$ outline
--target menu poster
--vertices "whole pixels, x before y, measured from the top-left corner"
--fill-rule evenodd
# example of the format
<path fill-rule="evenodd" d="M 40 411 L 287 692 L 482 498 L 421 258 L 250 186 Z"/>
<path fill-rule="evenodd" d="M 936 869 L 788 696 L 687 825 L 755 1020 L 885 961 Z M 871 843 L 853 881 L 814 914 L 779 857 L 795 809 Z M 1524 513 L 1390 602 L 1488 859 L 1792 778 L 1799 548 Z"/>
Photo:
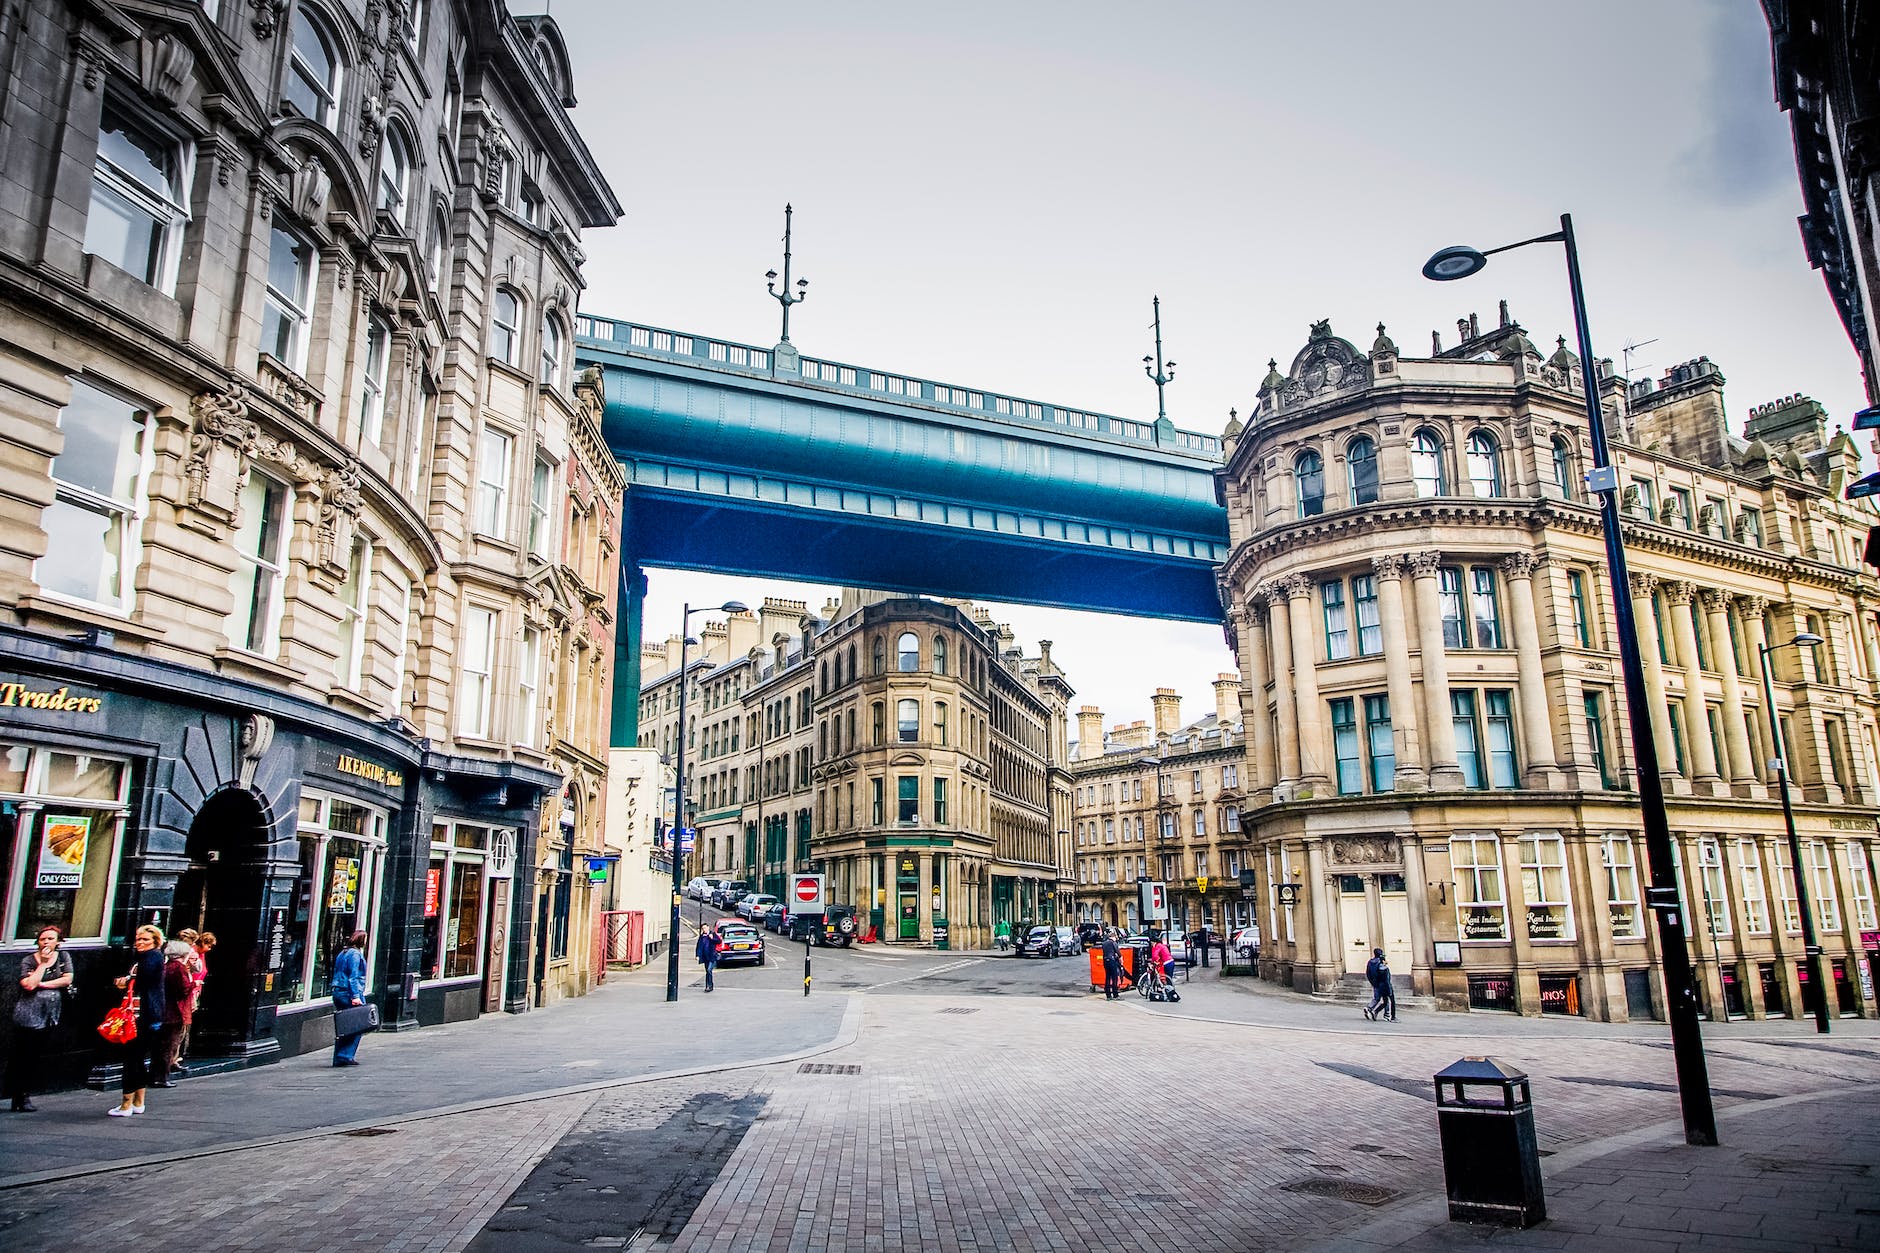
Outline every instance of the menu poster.
<path fill-rule="evenodd" d="M 81 887 L 92 818 L 88 816 L 46 814 L 42 821 L 42 840 L 36 882 L 37 889 L 75 890 Z"/>
<path fill-rule="evenodd" d="M 333 859 L 327 906 L 330 912 L 349 914 L 356 912 L 356 901 L 359 878 L 359 859 L 341 856 Z"/>

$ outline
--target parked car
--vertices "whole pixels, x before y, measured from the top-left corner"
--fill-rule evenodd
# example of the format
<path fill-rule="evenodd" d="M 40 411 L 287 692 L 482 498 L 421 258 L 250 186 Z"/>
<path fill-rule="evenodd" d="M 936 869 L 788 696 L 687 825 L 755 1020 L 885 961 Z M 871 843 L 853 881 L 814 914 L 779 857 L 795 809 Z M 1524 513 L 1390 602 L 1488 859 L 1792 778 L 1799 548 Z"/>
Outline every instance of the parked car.
<path fill-rule="evenodd" d="M 698 901 L 710 900 L 712 893 L 726 881 L 715 877 L 701 877 L 694 877 L 688 884 L 686 891 L 689 898 Z"/>
<path fill-rule="evenodd" d="M 725 880 L 709 894 L 707 901 L 716 908 L 727 910 L 734 908 L 738 901 L 751 892 L 750 884 L 740 880 Z"/>
<path fill-rule="evenodd" d="M 1069 926 L 1059 926 L 1052 928 L 1056 945 L 1055 951 L 1057 955 L 1068 956 L 1078 955 L 1083 947 L 1075 929 Z"/>
<path fill-rule="evenodd" d="M 766 931 L 783 933 L 789 917 L 787 904 L 779 900 L 764 910 L 760 916 L 754 909 L 753 922 L 763 926 Z"/>
<path fill-rule="evenodd" d="M 719 925 L 721 944 L 719 962 L 720 966 L 736 962 L 753 963 L 757 965 L 765 965 L 765 943 L 762 934 L 752 925 L 736 922 L 726 922 Z"/>
<path fill-rule="evenodd" d="M 1244 963 L 1249 963 L 1257 959 L 1262 944 L 1258 926 L 1249 926 L 1235 931 L 1230 941 L 1230 946 Z"/>
<path fill-rule="evenodd" d="M 1101 945 L 1104 928 L 1104 924 L 1096 922 L 1082 922 L 1077 925 L 1076 932 L 1081 949 L 1087 950 Z"/>
<path fill-rule="evenodd" d="M 1031 956 L 1052 957 L 1058 954 L 1058 944 L 1056 930 L 1049 926 L 1034 926 L 1026 930 L 1016 949 L 1016 955 L 1020 957 Z"/>
<path fill-rule="evenodd" d="M 766 911 L 773 905 L 780 903 L 778 896 L 762 893 L 754 893 L 746 896 L 738 903 L 737 912 L 739 916 L 756 923 L 761 923 L 761 911 Z"/>
<path fill-rule="evenodd" d="M 831 904 L 822 914 L 804 913 L 791 913 L 787 918 L 787 926 L 783 929 L 791 940 L 801 942 L 807 934 L 820 946 L 833 946 L 848 947 L 858 938 L 859 926 L 854 906 Z"/>
<path fill-rule="evenodd" d="M 1163 938 L 1175 960 L 1189 968 L 1195 967 L 1199 960 L 1199 952 L 1186 929 L 1181 927 L 1170 927 L 1164 931 Z"/>

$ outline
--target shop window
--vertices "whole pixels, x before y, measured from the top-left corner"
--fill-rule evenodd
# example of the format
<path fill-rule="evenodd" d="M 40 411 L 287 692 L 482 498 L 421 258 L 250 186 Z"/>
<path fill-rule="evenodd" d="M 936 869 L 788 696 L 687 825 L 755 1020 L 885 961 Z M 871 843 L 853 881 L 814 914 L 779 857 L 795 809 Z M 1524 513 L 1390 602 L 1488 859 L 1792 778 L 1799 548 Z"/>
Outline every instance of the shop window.
<path fill-rule="evenodd" d="M 375 934 L 385 845 L 385 812 L 335 796 L 302 792 L 298 824 L 301 869 L 286 927 L 286 941 L 278 991 L 283 1005 L 324 1001 L 329 993 L 334 961 L 357 930 Z"/>
<path fill-rule="evenodd" d="M 1581 1012 L 1578 982 L 1578 976 L 1573 974 L 1549 974 L 1543 973 L 1538 976 L 1540 1007 L 1543 1015 L 1579 1016 Z"/>
<path fill-rule="evenodd" d="M 1492 940 L 1505 941 L 1508 937 L 1499 840 L 1491 835 L 1478 837 L 1459 836 L 1452 838 L 1450 846 L 1459 928 L 1464 940 Z"/>
<path fill-rule="evenodd" d="M 114 890 L 130 780 L 129 763 L 121 759 L 0 742 L 0 868 L 5 875 L 6 936 L 29 943 L 41 927 L 58 925 L 71 940 L 103 939 Z"/>
<path fill-rule="evenodd" d="M 1468 1003 L 1471 1010 L 1513 1012 L 1517 1010 L 1514 977 L 1507 973 L 1471 974 L 1467 977 Z"/>
<path fill-rule="evenodd" d="M 509 872 L 500 853 L 505 847 L 513 853 L 514 833 L 471 823 L 448 821 L 434 824 L 423 897 L 423 946 L 421 969 L 427 979 L 450 979 L 476 976 L 482 971 L 487 894 L 501 878 L 495 871 Z"/>
<path fill-rule="evenodd" d="M 1607 877 L 1607 902 L 1612 932 L 1615 938 L 1638 938 L 1643 936 L 1643 920 L 1639 907 L 1639 885 L 1633 840 L 1630 835 L 1608 835 L 1603 840 L 1603 862 Z"/>
<path fill-rule="evenodd" d="M 1563 840 L 1557 835 L 1529 835 L 1521 838 L 1521 874 L 1528 935 L 1532 940 L 1569 940 L 1575 937 L 1568 893 L 1569 889 Z"/>
<path fill-rule="evenodd" d="M 34 566 L 34 580 L 47 592 L 126 611 L 131 609 L 146 485 L 147 417 L 145 410 L 74 377 L 70 402 L 59 412 L 58 425 L 65 443 L 51 464 L 53 499 L 41 515 L 47 550 Z"/>
<path fill-rule="evenodd" d="M 270 658 L 279 648 L 279 628 L 282 615 L 289 497 L 285 484 L 252 470 L 241 492 L 240 519 L 233 541 L 237 562 L 229 580 L 233 606 L 224 624 L 229 645 Z"/>
<path fill-rule="evenodd" d="M 187 191 L 191 149 L 136 117 L 116 101 L 107 101 L 102 116 L 83 249 L 167 294 L 174 286 L 184 227 L 188 220 Z"/>

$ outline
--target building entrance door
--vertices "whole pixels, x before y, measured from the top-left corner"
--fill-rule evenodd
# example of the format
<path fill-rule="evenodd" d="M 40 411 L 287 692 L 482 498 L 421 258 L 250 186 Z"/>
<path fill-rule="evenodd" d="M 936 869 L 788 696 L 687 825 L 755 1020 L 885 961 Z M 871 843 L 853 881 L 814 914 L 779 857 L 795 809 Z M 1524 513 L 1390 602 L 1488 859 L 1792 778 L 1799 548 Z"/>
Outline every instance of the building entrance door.
<path fill-rule="evenodd" d="M 486 951 L 484 957 L 483 1012 L 496 1012 L 502 1009 L 506 983 L 507 922 L 509 911 L 509 894 L 512 881 L 507 879 L 491 879 L 488 897 L 488 924 L 486 930 Z"/>
<path fill-rule="evenodd" d="M 1343 944 L 1344 966 L 1347 973 L 1362 973 L 1365 969 L 1373 948 L 1371 921 L 1364 876 L 1347 874 L 1337 876 L 1339 916 Z"/>
<path fill-rule="evenodd" d="M 194 1018 L 191 1040 L 193 1054 L 220 1055 L 235 1052 L 256 1035 L 255 1008 L 265 990 L 270 1006 L 274 979 L 285 945 L 271 945 L 273 919 L 263 917 L 264 889 L 258 860 L 266 840 L 264 816 L 259 802 L 245 789 L 230 787 L 214 793 L 196 814 L 185 841 L 191 867 L 179 877 L 173 898 L 171 933 L 186 926 L 215 933 L 218 943 L 208 956 L 208 974 Z M 315 971 L 315 980 L 330 977 L 330 971 Z"/>
<path fill-rule="evenodd" d="M 1407 977 L 1412 970 L 1413 954 L 1410 930 L 1410 911 L 1404 876 L 1397 874 L 1379 875 L 1381 941 L 1378 946 L 1383 947 L 1394 972 Z"/>
<path fill-rule="evenodd" d="M 918 880 L 918 865 L 914 856 L 905 855 L 897 857 L 897 937 L 903 940 L 918 940 L 920 932 Z"/>

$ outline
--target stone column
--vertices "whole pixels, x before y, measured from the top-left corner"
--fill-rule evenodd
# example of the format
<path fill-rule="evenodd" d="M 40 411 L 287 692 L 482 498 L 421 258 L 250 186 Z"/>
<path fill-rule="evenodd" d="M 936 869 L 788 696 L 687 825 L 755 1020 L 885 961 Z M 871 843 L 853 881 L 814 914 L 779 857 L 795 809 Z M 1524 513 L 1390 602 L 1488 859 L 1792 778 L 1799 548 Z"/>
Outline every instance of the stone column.
<path fill-rule="evenodd" d="M 1379 611 L 1396 756 L 1396 791 L 1425 790 L 1428 786 L 1428 764 L 1425 759 L 1409 659 L 1402 580 L 1405 566 L 1402 556 L 1395 554 L 1373 558 L 1379 601 Z"/>
<path fill-rule="evenodd" d="M 1311 956 L 1312 991 L 1328 988 L 1335 978 L 1339 947 L 1332 937 L 1333 912 L 1336 908 L 1337 892 L 1330 880 L 1322 841 L 1315 838 L 1305 842 L 1306 872 L 1305 885 L 1310 895 L 1311 924 L 1314 950 Z"/>
<path fill-rule="evenodd" d="M 1749 595 L 1738 598 L 1745 629 L 1745 642 L 1754 670 L 1756 690 L 1759 695 L 1763 692 L 1762 681 L 1763 650 L 1767 643 L 1765 616 L 1768 606 L 1767 598 Z M 1754 763 L 1754 774 L 1765 784 L 1774 784 L 1774 771 L 1769 762 L 1774 756 L 1773 728 L 1776 722 L 1776 711 L 1772 708 L 1763 708 L 1764 730 L 1762 742 L 1767 755 Z M 1773 666 L 1771 674 L 1773 688 Z"/>
<path fill-rule="evenodd" d="M 1316 679 L 1316 653 L 1311 596 L 1316 583 L 1308 576 L 1301 573 L 1287 577 L 1282 586 L 1291 603 L 1291 644 L 1298 747 L 1300 766 L 1299 795 L 1303 796 L 1326 792 L 1329 778 L 1324 768 L 1324 717 Z"/>
<path fill-rule="evenodd" d="M 1522 715 L 1524 756 L 1526 760 L 1525 779 L 1528 787 L 1552 791 L 1564 783 L 1555 753 L 1552 720 L 1543 673 L 1532 577 L 1538 563 L 1529 553 L 1517 552 L 1501 560 L 1500 568 L 1507 585 L 1518 664 L 1518 691 Z"/>
<path fill-rule="evenodd" d="M 1676 779 L 1682 787 L 1682 778 L 1676 770 L 1676 754 L 1666 698 L 1663 669 L 1656 634 L 1657 627 L 1652 595 L 1657 579 L 1652 575 L 1635 571 L 1630 573 L 1637 642 L 1646 684 L 1648 711 L 1658 752 L 1661 776 L 1668 782 Z"/>
<path fill-rule="evenodd" d="M 1745 728 L 1741 680 L 1738 673 L 1735 649 L 1731 647 L 1731 656 L 1727 663 L 1720 666 L 1722 681 L 1725 762 L 1719 762 L 1720 774 L 1740 793 L 1757 783 L 1757 776 Z M 1733 638 L 1729 628 L 1729 595 L 1713 587 L 1701 590 L 1701 602 L 1709 624 L 1713 645 L 1720 649 L 1730 645 Z"/>
<path fill-rule="evenodd" d="M 1268 712 L 1266 688 L 1269 680 L 1268 639 L 1265 606 L 1255 597 L 1238 617 L 1244 635 L 1241 641 L 1246 688 L 1243 701 L 1243 717 L 1250 746 L 1251 791 L 1261 794 L 1260 801 L 1270 799 L 1278 774 L 1273 728 Z"/>
<path fill-rule="evenodd" d="M 1696 584 L 1688 581 L 1671 581 L 1666 584 L 1667 602 L 1671 613 L 1673 634 L 1685 674 L 1683 703 L 1685 725 L 1689 742 L 1692 775 L 1700 788 L 1714 793 L 1719 781 L 1717 764 L 1709 729 L 1694 622 L 1690 609 L 1698 589 Z"/>
<path fill-rule="evenodd" d="M 918 877 L 916 915 L 918 922 L 918 942 L 925 944 L 932 942 L 932 927 L 931 894 L 934 883 L 934 854 L 924 851 L 917 855 Z"/>
<path fill-rule="evenodd" d="M 1432 973 L 1433 947 L 1429 912 L 1431 905 L 1420 839 L 1410 838 L 1401 841 L 1401 852 L 1409 911 L 1412 952 L 1412 989 L 1418 995 L 1429 995 L 1433 988 Z"/>
<path fill-rule="evenodd" d="M 1441 790 L 1460 790 L 1464 782 L 1457 762 L 1454 729 L 1438 582 L 1441 552 L 1425 551 L 1410 556 L 1420 649 L 1430 788 Z"/>
<path fill-rule="evenodd" d="M 1266 586 L 1259 591 L 1266 603 L 1271 628 L 1269 634 L 1274 664 L 1273 671 L 1278 729 L 1277 762 L 1278 777 L 1274 792 L 1276 800 L 1292 800 L 1300 775 L 1299 737 L 1292 679 L 1290 634 L 1291 627 L 1286 594 L 1278 586 Z"/>

